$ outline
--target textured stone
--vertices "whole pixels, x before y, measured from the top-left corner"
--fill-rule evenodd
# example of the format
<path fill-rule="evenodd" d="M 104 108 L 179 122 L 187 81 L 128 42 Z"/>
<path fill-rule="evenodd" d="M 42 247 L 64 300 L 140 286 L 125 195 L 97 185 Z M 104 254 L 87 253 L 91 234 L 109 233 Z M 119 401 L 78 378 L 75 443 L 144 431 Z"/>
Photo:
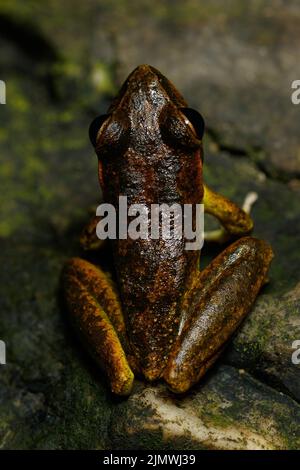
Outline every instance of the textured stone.
<path fill-rule="evenodd" d="M 247 374 L 226 366 L 215 369 L 214 374 L 209 374 L 205 381 L 184 398 L 177 398 L 161 386 L 141 387 L 125 404 L 113 411 L 111 422 L 111 432 L 113 448 L 122 449 L 160 449 L 162 444 L 166 449 L 242 449 L 255 450 L 299 448 L 299 427 L 297 423 L 299 416 L 299 407 L 293 400 L 256 381 Z"/>

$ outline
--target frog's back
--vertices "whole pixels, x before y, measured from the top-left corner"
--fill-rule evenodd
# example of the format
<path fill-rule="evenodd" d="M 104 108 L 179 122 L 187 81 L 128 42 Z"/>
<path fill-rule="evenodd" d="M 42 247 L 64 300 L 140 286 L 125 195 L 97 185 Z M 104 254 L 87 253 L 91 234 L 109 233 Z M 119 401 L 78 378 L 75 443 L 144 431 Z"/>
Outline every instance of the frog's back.
<path fill-rule="evenodd" d="M 150 210 L 152 204 L 179 204 L 182 209 L 184 204 L 196 204 L 201 202 L 203 197 L 202 180 L 201 148 L 192 131 L 178 108 L 186 106 L 184 100 L 170 82 L 151 67 L 141 66 L 130 75 L 110 109 L 111 121 L 105 131 L 104 141 L 100 141 L 97 150 L 100 162 L 104 185 L 104 198 L 118 209 L 118 196 L 127 196 L 127 204 L 142 204 Z M 149 380 L 154 379 L 161 375 L 171 347 L 178 330 L 181 311 L 181 300 L 190 278 L 197 268 L 199 252 L 185 250 L 185 239 L 141 239 L 133 240 L 129 237 L 112 241 L 120 292 L 127 321 L 128 332 L 133 349 L 145 375 Z M 105 146 L 105 137 L 108 143 L 115 139 L 110 148 Z"/>

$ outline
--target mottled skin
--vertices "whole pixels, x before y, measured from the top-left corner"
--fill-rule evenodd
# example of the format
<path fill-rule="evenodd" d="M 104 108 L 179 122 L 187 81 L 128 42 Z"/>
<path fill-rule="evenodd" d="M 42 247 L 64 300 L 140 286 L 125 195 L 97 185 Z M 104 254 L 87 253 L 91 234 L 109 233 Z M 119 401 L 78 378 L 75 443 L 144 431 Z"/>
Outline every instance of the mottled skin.
<path fill-rule="evenodd" d="M 130 393 L 133 381 L 133 371 L 151 381 L 162 377 L 172 390 L 179 393 L 188 390 L 214 362 L 235 330 L 250 309 L 265 279 L 273 252 L 267 243 L 248 236 L 239 239 L 225 250 L 200 274 L 199 267 L 200 250 L 185 251 L 185 240 L 144 240 L 120 239 L 111 241 L 117 278 L 117 288 L 101 269 L 80 258 L 69 260 L 63 274 L 65 296 L 69 312 L 89 350 L 107 374 L 113 392 L 122 395 Z M 228 234 L 240 237 L 249 233 L 253 225 L 251 217 L 233 203 L 206 187 L 202 180 L 202 147 L 203 123 L 201 116 L 188 109 L 184 99 L 170 82 L 151 66 L 143 65 L 134 70 L 123 85 L 104 118 L 96 119 L 89 131 L 99 159 L 99 178 L 103 193 L 103 199 L 118 208 L 118 196 L 127 195 L 129 204 L 138 203 L 195 204 L 203 202 L 207 212 L 217 217 Z M 100 248 L 101 243 L 95 238 L 95 218 L 84 232 L 81 241 L 86 249 Z"/>

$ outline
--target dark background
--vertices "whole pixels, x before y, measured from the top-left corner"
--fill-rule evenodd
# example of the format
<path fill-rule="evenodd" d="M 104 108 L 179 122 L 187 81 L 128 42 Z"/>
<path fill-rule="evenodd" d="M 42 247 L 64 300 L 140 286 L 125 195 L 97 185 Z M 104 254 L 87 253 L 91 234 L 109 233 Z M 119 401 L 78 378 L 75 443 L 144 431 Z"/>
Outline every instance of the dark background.
<path fill-rule="evenodd" d="M 299 129 L 300 107 L 291 103 L 291 81 L 299 79 L 300 7 L 298 1 L 234 0 L 226 1 L 94 0 L 0 1 L 0 77 L 7 85 L 7 105 L 0 105 L 0 337 L 7 344 L 7 365 L 0 367 L 0 448 L 115 448 L 128 449 L 269 448 L 299 448 L 300 396 L 299 366 L 291 363 L 292 342 L 300 338 L 299 304 L 300 300 L 300 237 L 300 154 Z M 137 382 L 130 400 L 119 400 L 111 396 L 100 371 L 90 362 L 70 330 L 59 297 L 59 276 L 65 259 L 80 252 L 77 240 L 82 226 L 89 218 L 89 210 L 100 200 L 96 157 L 88 140 L 87 130 L 92 118 L 103 112 L 129 72 L 140 63 L 150 63 L 171 79 L 192 106 L 202 112 L 207 124 L 205 143 L 205 180 L 215 189 L 241 204 L 248 191 L 256 190 L 260 198 L 254 208 L 255 234 L 271 242 L 275 253 L 269 284 L 264 290 L 249 317 L 225 354 L 202 383 L 183 399 L 171 397 L 163 385 L 150 386 Z M 205 246 L 203 262 L 207 263 L 214 251 Z"/>

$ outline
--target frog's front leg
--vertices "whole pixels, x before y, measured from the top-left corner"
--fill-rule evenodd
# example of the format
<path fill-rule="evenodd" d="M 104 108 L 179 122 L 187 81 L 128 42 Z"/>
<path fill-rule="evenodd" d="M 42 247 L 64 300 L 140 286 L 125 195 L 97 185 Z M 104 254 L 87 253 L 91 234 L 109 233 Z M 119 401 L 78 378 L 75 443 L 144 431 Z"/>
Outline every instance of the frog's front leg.
<path fill-rule="evenodd" d="M 96 228 L 100 220 L 100 217 L 93 215 L 89 221 L 84 227 L 80 236 L 80 244 L 82 248 L 86 251 L 94 250 L 98 250 L 102 248 L 107 244 L 107 240 L 103 240 L 97 237 Z"/>
<path fill-rule="evenodd" d="M 234 243 L 222 252 L 199 276 L 185 299 L 184 304 L 183 318 L 180 333 L 174 346 L 164 373 L 164 379 L 172 390 L 179 393 L 185 392 L 203 376 L 206 371 L 215 361 L 231 336 L 249 311 L 262 285 L 264 284 L 269 265 L 273 256 L 271 248 L 266 242 L 250 237 L 244 237 Z"/>
<path fill-rule="evenodd" d="M 128 395 L 131 390 L 134 376 L 125 353 L 129 351 L 126 335 L 125 325 L 119 300 L 114 289 L 112 282 L 100 268 L 80 258 L 73 258 L 66 265 L 63 272 L 63 286 L 66 303 L 72 322 L 79 333 L 81 338 L 96 361 L 106 373 L 113 392 L 119 395 Z"/>
<path fill-rule="evenodd" d="M 254 193 L 250 193 L 246 199 L 243 209 L 241 209 L 234 203 L 222 195 L 215 192 L 204 184 L 204 194 L 203 201 L 205 212 L 210 214 L 217 218 L 221 222 L 222 226 L 220 229 L 205 233 L 205 240 L 221 243 L 228 241 L 231 235 L 239 237 L 250 233 L 253 227 L 253 222 L 249 214 L 252 205 L 258 196 Z"/>

